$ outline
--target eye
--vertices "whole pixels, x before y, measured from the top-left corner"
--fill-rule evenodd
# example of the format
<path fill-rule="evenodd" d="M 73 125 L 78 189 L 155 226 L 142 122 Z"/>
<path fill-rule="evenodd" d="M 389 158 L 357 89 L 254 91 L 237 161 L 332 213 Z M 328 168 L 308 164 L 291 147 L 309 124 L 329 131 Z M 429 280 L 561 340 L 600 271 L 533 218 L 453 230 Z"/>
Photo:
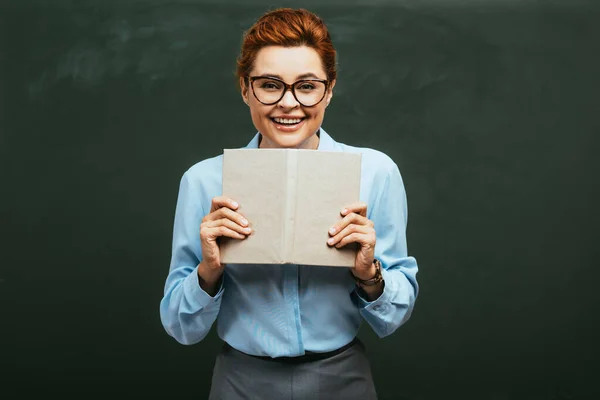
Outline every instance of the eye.
<path fill-rule="evenodd" d="M 262 81 L 260 84 L 260 88 L 266 90 L 280 90 L 281 88 L 281 83 L 276 81 L 271 81 Z"/>
<path fill-rule="evenodd" d="M 296 86 L 297 90 L 306 91 L 311 91 L 316 89 L 316 85 L 310 82 L 301 82 Z"/>

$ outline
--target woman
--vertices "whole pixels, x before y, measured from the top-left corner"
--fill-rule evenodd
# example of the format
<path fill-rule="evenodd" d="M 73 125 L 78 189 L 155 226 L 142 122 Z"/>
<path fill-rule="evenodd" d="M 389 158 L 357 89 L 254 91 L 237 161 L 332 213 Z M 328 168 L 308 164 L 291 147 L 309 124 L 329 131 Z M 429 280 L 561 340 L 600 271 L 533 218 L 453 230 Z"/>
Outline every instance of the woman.
<path fill-rule="evenodd" d="M 407 255 L 405 232 L 407 214 L 404 187 L 398 168 L 389 157 L 375 150 L 353 147 L 336 142 L 321 127 L 325 111 L 332 98 L 336 79 L 336 54 L 326 27 L 317 16 L 305 10 L 277 9 L 262 16 L 245 34 L 237 70 L 243 100 L 248 105 L 253 123 L 258 132 L 246 148 L 294 148 L 362 153 L 361 202 L 347 205 L 341 212 L 342 219 L 332 224 L 327 244 L 340 248 L 354 242 L 359 244 L 354 267 L 349 269 L 293 265 L 224 265 L 220 263 L 218 239 L 223 236 L 243 240 L 251 233 L 250 224 L 238 210 L 240 206 L 235 200 L 221 196 L 222 155 L 199 162 L 184 173 L 180 186 L 175 216 L 172 259 L 160 308 L 162 322 L 167 332 L 182 344 L 192 344 L 202 341 L 216 320 L 218 336 L 226 343 L 215 363 L 210 399 L 377 399 L 364 346 L 356 337 L 361 321 L 366 320 L 380 337 L 390 335 L 410 317 L 418 293 L 416 260 Z"/>

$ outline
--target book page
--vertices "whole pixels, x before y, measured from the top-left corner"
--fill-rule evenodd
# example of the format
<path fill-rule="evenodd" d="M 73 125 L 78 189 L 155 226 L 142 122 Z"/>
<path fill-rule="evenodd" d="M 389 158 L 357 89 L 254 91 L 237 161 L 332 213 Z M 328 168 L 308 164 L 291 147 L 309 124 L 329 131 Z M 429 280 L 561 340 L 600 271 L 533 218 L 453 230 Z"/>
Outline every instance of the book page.
<path fill-rule="evenodd" d="M 223 165 L 223 195 L 236 200 L 240 205 L 238 211 L 244 215 L 250 223 L 253 233 L 245 239 L 220 238 L 221 262 L 225 264 L 237 263 L 242 264 L 279 264 L 284 262 L 283 255 L 284 242 L 283 229 L 283 219 L 285 203 L 286 181 L 285 152 L 280 150 L 260 149 L 236 149 L 234 150 L 224 150 Z"/>
<path fill-rule="evenodd" d="M 359 201 L 360 193 L 361 154 L 353 153 L 298 150 L 297 160 L 296 195 L 293 234 L 293 240 L 290 254 L 286 257 L 295 264 L 352 267 L 355 259 L 357 246 L 352 244 L 340 249 L 328 246 L 326 242 L 329 237 L 328 230 L 343 217 L 340 213 L 343 207 Z"/>

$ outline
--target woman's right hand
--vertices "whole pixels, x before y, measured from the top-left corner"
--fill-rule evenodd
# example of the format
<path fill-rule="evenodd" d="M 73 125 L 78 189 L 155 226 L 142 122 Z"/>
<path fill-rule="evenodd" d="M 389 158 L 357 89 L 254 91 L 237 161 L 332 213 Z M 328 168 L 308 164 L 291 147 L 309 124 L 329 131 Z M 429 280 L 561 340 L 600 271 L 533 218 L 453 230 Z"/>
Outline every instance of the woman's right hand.
<path fill-rule="evenodd" d="M 222 236 L 238 239 L 245 239 L 252 231 L 248 222 L 243 215 L 235 211 L 240 208 L 238 203 L 232 199 L 221 196 L 217 196 L 212 199 L 211 210 L 203 219 L 200 228 L 200 236 L 203 259 L 198 268 L 198 274 L 201 279 L 199 284 L 208 292 L 213 292 L 223 272 L 224 267 L 220 261 L 220 252 L 218 242 L 218 238 Z"/>

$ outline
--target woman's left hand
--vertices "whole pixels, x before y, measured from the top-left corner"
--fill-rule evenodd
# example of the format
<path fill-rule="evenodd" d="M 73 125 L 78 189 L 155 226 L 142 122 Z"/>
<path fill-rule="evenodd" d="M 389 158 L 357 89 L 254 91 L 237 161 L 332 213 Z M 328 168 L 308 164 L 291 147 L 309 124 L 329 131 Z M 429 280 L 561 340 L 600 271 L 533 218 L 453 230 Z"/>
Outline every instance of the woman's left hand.
<path fill-rule="evenodd" d="M 331 237 L 327 240 L 328 245 L 340 248 L 351 243 L 358 243 L 360 247 L 357 252 L 354 266 L 351 270 L 354 276 L 360 279 L 367 280 L 373 278 L 376 273 L 376 269 L 373 263 L 376 240 L 376 233 L 374 227 L 374 223 L 366 217 L 367 213 L 367 204 L 360 202 L 347 206 L 341 211 L 342 219 L 330 228 L 329 233 Z"/>

